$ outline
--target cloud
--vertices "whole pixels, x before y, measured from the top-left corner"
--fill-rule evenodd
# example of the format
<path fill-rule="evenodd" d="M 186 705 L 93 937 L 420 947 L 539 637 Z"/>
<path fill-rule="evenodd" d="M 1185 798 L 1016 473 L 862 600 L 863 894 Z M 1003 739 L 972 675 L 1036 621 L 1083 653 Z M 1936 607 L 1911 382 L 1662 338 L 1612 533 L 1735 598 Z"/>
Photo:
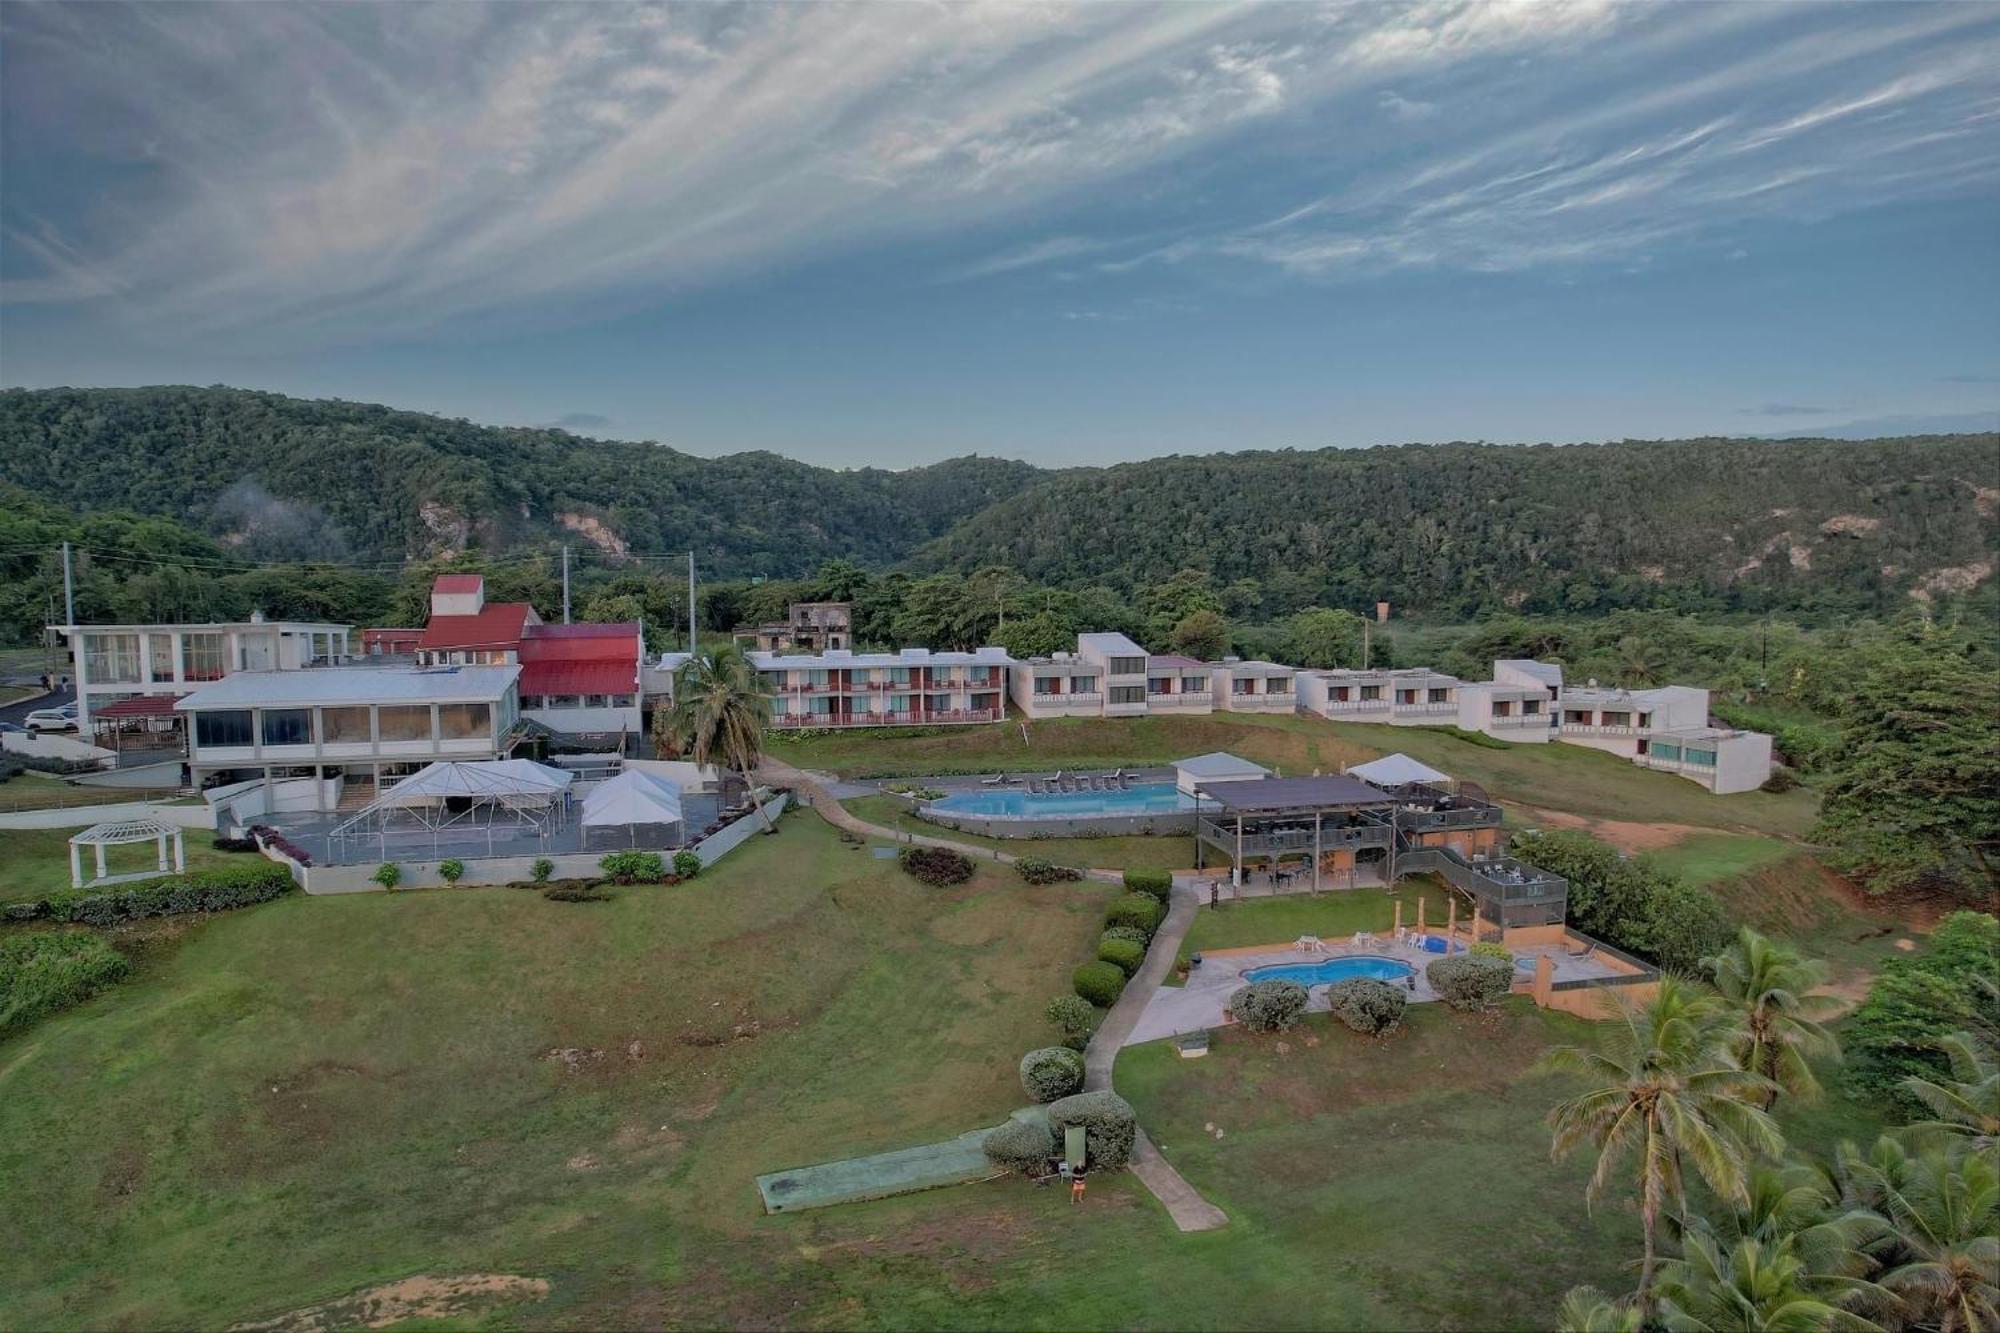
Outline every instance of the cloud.
<path fill-rule="evenodd" d="M 546 424 L 551 428 L 575 431 L 597 430 L 606 428 L 613 424 L 613 419 L 609 416 L 587 412 L 570 412 L 559 417 Z"/>
<path fill-rule="evenodd" d="M 1819 406 L 1784 403 L 1769 403 L 1761 405 L 1739 409 L 1740 413 L 1744 415 L 1773 417 L 1823 415 L 1835 410 Z"/>
<path fill-rule="evenodd" d="M 1109 243 L 1078 236 L 1058 236 L 1012 248 L 951 270 L 942 280 L 961 281 L 993 276 L 1088 254 L 1105 249 Z"/>
<path fill-rule="evenodd" d="M 1426 120 L 1436 115 L 1439 108 L 1437 103 L 1406 98 L 1391 90 L 1384 90 L 1376 99 L 1376 106 L 1395 120 L 1410 122 Z"/>

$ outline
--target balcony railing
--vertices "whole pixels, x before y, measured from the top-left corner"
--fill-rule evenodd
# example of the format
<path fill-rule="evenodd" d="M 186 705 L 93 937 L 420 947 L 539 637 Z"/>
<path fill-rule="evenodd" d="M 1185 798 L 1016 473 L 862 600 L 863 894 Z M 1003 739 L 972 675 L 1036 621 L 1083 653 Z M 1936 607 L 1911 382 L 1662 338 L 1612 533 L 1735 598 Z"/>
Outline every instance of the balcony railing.
<path fill-rule="evenodd" d="M 1562 732 L 1566 735 L 1585 735 L 1626 737 L 1639 735 L 1649 731 L 1633 725 L 1601 724 L 1587 724 L 1564 721 L 1559 724 Z"/>
<path fill-rule="evenodd" d="M 1351 699 L 1345 700 L 1329 699 L 1323 710 L 1328 713 L 1342 713 L 1385 712 L 1390 711 L 1392 704 L 1388 699 Z"/>
<path fill-rule="evenodd" d="M 1082 704 L 1093 705 L 1101 703 L 1105 697 L 1100 693 L 1094 692 L 1072 692 L 1068 693 L 1038 693 L 1030 696 L 1033 705 L 1044 706 L 1069 706 Z"/>
<path fill-rule="evenodd" d="M 1410 835 L 1443 829 L 1462 828 L 1498 827 L 1502 821 L 1502 811 L 1496 806 L 1474 806 L 1447 810 L 1432 810 L 1428 811 L 1399 808 L 1395 815 L 1396 826 Z"/>
<path fill-rule="evenodd" d="M 1240 846 L 1244 855 L 1266 855 L 1297 852 L 1312 853 L 1315 841 L 1311 827 L 1256 830 L 1245 829 Z M 1386 825 L 1365 824 L 1322 827 L 1318 843 L 1322 852 L 1372 846 L 1388 848 L 1392 840 L 1392 830 Z M 1204 817 L 1200 822 L 1200 836 L 1214 845 L 1233 851 L 1238 846 L 1235 825 Z"/>
<path fill-rule="evenodd" d="M 1455 701 L 1424 701 L 1408 703 L 1397 702 L 1393 706 L 1393 711 L 1399 715 L 1418 715 L 1431 716 L 1456 713 L 1458 706 Z"/>
<path fill-rule="evenodd" d="M 1146 702 L 1148 709 L 1173 708 L 1212 707 L 1212 701 L 1208 694 L 1178 693 L 1148 694 Z"/>
<path fill-rule="evenodd" d="M 1548 716 L 1543 714 L 1528 714 L 1526 715 L 1497 715 L 1491 718 L 1491 725 L 1502 728 L 1545 727 L 1549 725 Z"/>
<path fill-rule="evenodd" d="M 774 730 L 839 729 L 948 723 L 973 723 L 998 721 L 1003 713 L 997 709 L 966 709 L 932 708 L 901 712 L 799 713 L 780 713 L 773 716 L 770 725 Z"/>

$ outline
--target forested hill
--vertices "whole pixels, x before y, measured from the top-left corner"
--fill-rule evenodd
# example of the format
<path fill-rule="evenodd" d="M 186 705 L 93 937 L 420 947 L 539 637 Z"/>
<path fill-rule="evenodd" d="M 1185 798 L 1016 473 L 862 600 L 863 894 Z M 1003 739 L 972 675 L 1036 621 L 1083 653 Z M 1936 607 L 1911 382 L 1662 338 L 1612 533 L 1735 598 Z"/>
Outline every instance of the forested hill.
<path fill-rule="evenodd" d="M 1140 589 L 1183 567 L 1205 570 L 1217 588 L 1252 579 L 1265 606 L 1364 607 L 1379 598 L 1432 615 L 1468 615 L 1502 610 L 1591 613 L 1624 606 L 1881 612 L 1911 597 L 1961 592 L 1992 574 L 2000 493 L 2000 436 L 1985 434 L 1847 442 L 1714 439 L 1577 446 L 1440 445 L 1171 457 L 1053 476 L 975 515 L 913 557 L 922 569 L 966 569 L 1000 563 L 1039 583 Z"/>
<path fill-rule="evenodd" d="M 965 458 L 902 472 L 824 469 L 766 453 L 704 459 L 660 446 L 592 440 L 553 430 L 491 427 L 377 406 L 217 388 L 0 391 L 0 479 L 78 514 L 117 509 L 173 519 L 247 558 L 386 560 L 590 542 L 610 552 L 696 549 L 709 578 L 802 575 L 830 558 L 926 571 L 1008 566 L 1038 584 L 1139 593 L 1194 568 L 1244 615 L 1281 615 L 1308 606 L 1359 608 L 1385 597 L 1404 611 L 1456 617 L 1500 610 L 1583 614 L 1631 606 L 1839 613 L 1888 611 L 1917 596 L 1956 594 L 1992 575 L 2000 491 L 2000 437 L 1991 434 L 1862 441 L 1690 440 L 1559 447 L 1450 445 L 1171 457 L 1107 468 L 1046 471 L 1003 459 Z"/>
<path fill-rule="evenodd" d="M 764 452 L 705 459 L 657 445 L 585 439 L 559 430 L 492 427 L 374 405 L 219 388 L 0 390 L 0 476 L 70 511 L 122 510 L 171 518 L 259 558 L 395 559 L 565 541 L 647 552 L 696 549 L 706 564 L 734 576 L 796 574 L 837 556 L 876 565 L 894 561 L 963 518 L 1045 475 L 1023 463 L 974 456 L 907 471 L 824 469 Z"/>

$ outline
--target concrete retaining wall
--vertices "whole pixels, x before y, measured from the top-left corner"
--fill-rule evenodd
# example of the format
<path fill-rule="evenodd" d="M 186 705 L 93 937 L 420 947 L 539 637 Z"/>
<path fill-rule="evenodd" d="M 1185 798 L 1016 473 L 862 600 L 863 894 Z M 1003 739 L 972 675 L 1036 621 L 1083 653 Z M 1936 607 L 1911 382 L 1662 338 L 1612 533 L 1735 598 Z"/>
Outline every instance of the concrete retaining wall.
<path fill-rule="evenodd" d="M 941 813 L 914 806 L 917 816 L 941 827 L 995 838 L 1012 839 L 1084 838 L 1143 835 L 1166 836 L 1193 836 L 1196 818 L 1192 811 L 1120 816 L 1005 818 Z"/>
<path fill-rule="evenodd" d="M 168 805 L 155 802 L 128 801 L 98 805 L 88 805 L 0 814 L 0 829 L 45 829 L 82 828 L 98 823 L 149 819 L 190 829 L 213 829 L 215 825 L 212 811 L 206 805 Z"/>

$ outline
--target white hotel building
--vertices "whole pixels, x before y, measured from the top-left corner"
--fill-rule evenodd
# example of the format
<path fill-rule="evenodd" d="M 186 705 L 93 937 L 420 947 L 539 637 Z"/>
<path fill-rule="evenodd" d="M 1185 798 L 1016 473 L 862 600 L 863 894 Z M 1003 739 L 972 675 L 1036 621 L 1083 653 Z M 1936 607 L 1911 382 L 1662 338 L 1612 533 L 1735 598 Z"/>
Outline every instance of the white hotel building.
<path fill-rule="evenodd" d="M 290 671 L 348 661 L 354 643 L 351 625 L 267 620 L 259 613 L 244 622 L 170 623 L 52 626 L 71 648 L 81 736 L 89 737 L 94 712 L 130 700 L 149 700 L 149 708 L 121 710 L 128 716 L 171 716 L 174 702 L 199 687 L 239 672 Z"/>
<path fill-rule="evenodd" d="M 996 723 L 1004 718 L 1010 671 L 1016 661 L 999 647 L 983 647 L 971 652 L 937 652 L 913 647 L 894 653 L 858 653 L 844 649 L 810 654 L 748 653 L 759 674 L 761 690 L 772 699 L 771 725 L 778 730 L 948 724 Z"/>

